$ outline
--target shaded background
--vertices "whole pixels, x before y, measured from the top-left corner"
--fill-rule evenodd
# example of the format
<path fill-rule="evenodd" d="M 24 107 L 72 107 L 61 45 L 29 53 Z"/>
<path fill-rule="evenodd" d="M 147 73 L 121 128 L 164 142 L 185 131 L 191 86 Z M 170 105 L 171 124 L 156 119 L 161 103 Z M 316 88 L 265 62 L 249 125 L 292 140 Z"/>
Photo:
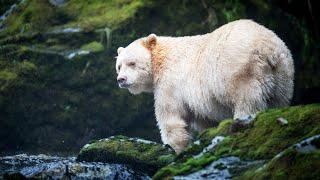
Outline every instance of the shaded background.
<path fill-rule="evenodd" d="M 0 28 L 0 153 L 11 153 L 19 151 L 38 153 L 77 152 L 81 146 L 93 139 L 97 139 L 119 134 L 130 136 L 136 136 L 151 140 L 160 141 L 160 136 L 157 128 L 153 110 L 153 96 L 147 94 L 136 96 L 131 95 L 125 90 L 119 89 L 116 83 L 115 64 L 116 49 L 120 46 L 125 46 L 134 40 L 152 33 L 159 35 L 181 36 L 207 33 L 228 22 L 243 18 L 252 19 L 274 31 L 283 39 L 293 54 L 296 70 L 294 99 L 292 104 L 304 104 L 316 102 L 320 102 L 319 55 L 319 7 L 315 7 L 316 0 L 201 0 L 177 0 L 168 2 L 152 0 L 68 0 L 0 0 Z"/>

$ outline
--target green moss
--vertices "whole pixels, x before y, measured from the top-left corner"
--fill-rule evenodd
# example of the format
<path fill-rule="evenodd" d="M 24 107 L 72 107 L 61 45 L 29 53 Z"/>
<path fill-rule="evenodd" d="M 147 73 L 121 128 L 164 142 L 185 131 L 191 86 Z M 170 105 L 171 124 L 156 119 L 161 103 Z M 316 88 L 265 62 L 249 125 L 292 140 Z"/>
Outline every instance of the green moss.
<path fill-rule="evenodd" d="M 21 73 L 25 74 L 36 70 L 37 68 L 35 64 L 31 62 L 27 61 L 24 61 L 20 63 L 19 62 L 18 66 L 20 73 Z"/>
<path fill-rule="evenodd" d="M 199 139 L 208 141 L 215 137 L 215 136 L 220 135 L 225 136 L 223 135 L 228 135 L 230 131 L 230 126 L 232 125 L 233 121 L 232 119 L 226 119 L 221 122 L 217 128 L 210 128 L 206 130 L 202 133 L 200 134 Z"/>
<path fill-rule="evenodd" d="M 71 15 L 76 16 L 76 21 L 69 24 L 69 26 L 79 25 L 85 28 L 96 27 L 112 27 L 114 28 L 119 26 L 123 22 L 130 18 L 135 14 L 138 9 L 148 4 L 146 0 L 137 0 L 133 1 L 121 0 L 120 1 L 116 0 L 107 1 L 97 0 L 84 2 L 80 0 L 74 0 L 73 3 L 69 3 L 65 8 L 67 11 L 72 10 L 74 14 Z"/>
<path fill-rule="evenodd" d="M 99 52 L 104 50 L 104 47 L 101 43 L 94 41 L 92 42 L 91 42 L 82 46 L 81 49 L 86 51 L 95 52 Z"/>
<path fill-rule="evenodd" d="M 272 109 L 259 114 L 254 122 L 253 127 L 249 128 L 242 132 L 235 133 L 230 135 L 228 140 L 224 141 L 216 147 L 215 156 L 228 155 L 233 155 L 242 157 L 246 159 L 266 159 L 271 158 L 281 151 L 293 144 L 301 140 L 316 134 L 320 133 L 320 104 L 311 104 L 313 105 L 297 106 L 279 109 Z M 281 126 L 276 119 L 280 117 L 285 118 L 288 122 L 288 126 Z M 222 135 L 224 132 L 221 132 Z"/>
<path fill-rule="evenodd" d="M 0 79 L 3 81 L 10 81 L 15 80 L 18 76 L 16 73 L 5 70 L 1 71 L 0 72 Z"/>
<path fill-rule="evenodd" d="M 203 168 L 207 165 L 213 161 L 217 159 L 214 155 L 213 157 L 210 153 L 208 153 L 198 158 L 190 158 L 186 160 L 187 161 L 181 163 L 177 162 L 171 164 L 165 167 L 160 169 L 153 177 L 153 179 L 168 179 L 174 176 L 178 175 L 182 175 L 189 174 L 195 171 L 199 170 Z"/>
<path fill-rule="evenodd" d="M 16 86 L 20 84 L 20 80 L 18 76 L 19 75 L 14 72 L 10 71 L 9 71 L 5 69 L 6 70 L 1 70 L 0 73 L 0 92 L 3 91 L 9 90 L 9 88 Z"/>
<path fill-rule="evenodd" d="M 253 123 L 253 124 L 244 129 L 239 132 L 230 131 L 234 121 L 230 119 L 221 122 L 218 127 L 205 130 L 198 138 L 198 143 L 193 143 L 183 152 L 177 157 L 174 163 L 160 169 L 154 176 L 155 179 L 170 178 L 177 175 L 182 175 L 189 174 L 202 168 L 218 158 L 229 156 L 237 156 L 242 158 L 242 160 L 266 160 L 272 158 L 290 146 L 300 141 L 317 134 L 320 134 L 320 104 L 310 104 L 312 105 L 296 106 L 278 109 L 272 109 L 259 113 Z M 196 158 L 195 155 L 201 152 L 204 148 L 210 144 L 212 139 L 219 135 L 225 137 L 223 141 L 218 144 L 214 149 Z M 276 119 L 281 117 L 288 120 L 288 125 L 284 126 L 278 123 Z M 311 143 L 315 145 L 319 144 L 318 139 Z M 277 173 L 279 177 L 282 176 L 280 171 L 275 173 Z"/>
<path fill-rule="evenodd" d="M 64 7 L 53 7 L 48 1 L 38 0 L 28 0 L 20 5 L 18 13 L 17 11 L 4 22 L 7 28 L 4 33 L 11 33 L 37 31 L 44 31 L 50 29 L 55 26 L 58 27 L 63 25 L 63 27 L 80 27 L 87 30 L 106 27 L 117 28 L 120 24 L 133 17 L 137 11 L 139 9 L 150 4 L 150 1 L 146 0 L 136 0 L 132 1 L 124 0 L 109 0 L 111 1 L 95 0 L 89 1 L 75 0 L 69 1 Z"/>
<path fill-rule="evenodd" d="M 158 159 L 159 161 L 164 163 L 173 162 L 176 156 L 172 154 L 167 154 L 169 155 L 162 155 L 158 157 Z"/>
<path fill-rule="evenodd" d="M 152 142 L 148 143 L 140 140 L 123 136 L 116 136 L 108 139 L 102 140 L 97 141 L 87 145 L 81 149 L 77 159 L 80 161 L 96 161 L 114 163 L 124 163 L 130 165 L 135 169 L 147 171 L 149 173 L 154 173 L 158 169 L 172 162 L 175 158 L 175 154 L 172 150 L 165 147 L 163 145 Z"/>
<path fill-rule="evenodd" d="M 211 143 L 211 141 L 215 136 L 220 135 L 224 136 L 228 134 L 230 127 L 233 121 L 232 119 L 228 119 L 223 121 L 222 121 L 217 128 L 211 128 L 207 129 L 203 132 L 196 138 L 199 141 L 195 141 L 198 143 L 188 144 L 190 145 L 186 148 L 187 149 L 180 154 L 179 154 L 178 158 L 182 159 L 183 158 L 187 158 L 193 155 L 199 154 L 203 149 Z"/>
<path fill-rule="evenodd" d="M 264 166 L 259 168 L 254 168 L 249 170 L 245 172 L 240 176 L 235 179 L 253 179 L 257 180 L 262 179 L 316 179 L 320 177 L 320 172 L 317 167 L 320 167 L 320 150 L 315 151 L 307 154 L 300 153 L 293 149 L 287 149 L 281 157 L 274 158 Z"/>
<path fill-rule="evenodd" d="M 52 23 L 54 16 L 55 10 L 54 12 L 54 7 L 50 5 L 48 1 L 34 0 L 29 0 L 24 3 L 20 4 L 19 11 L 15 12 L 10 16 L 9 15 L 8 19 L 4 22 L 7 27 L 4 32 L 7 33 L 14 33 L 35 31 L 39 31 L 47 29 Z"/>

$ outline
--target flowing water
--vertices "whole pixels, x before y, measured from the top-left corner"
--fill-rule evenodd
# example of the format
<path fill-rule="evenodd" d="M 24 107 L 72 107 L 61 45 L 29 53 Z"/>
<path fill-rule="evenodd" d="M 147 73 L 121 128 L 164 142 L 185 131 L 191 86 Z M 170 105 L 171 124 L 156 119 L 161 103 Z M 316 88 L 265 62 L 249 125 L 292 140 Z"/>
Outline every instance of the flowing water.
<path fill-rule="evenodd" d="M 134 171 L 128 167 L 124 165 L 118 164 L 111 164 L 95 162 L 77 162 L 75 157 L 65 157 L 51 156 L 40 154 L 41 155 L 36 155 L 18 154 L 20 155 L 8 156 L 0 157 L 0 178 L 6 178 L 10 175 L 22 175 L 28 178 L 55 179 L 149 179 L 151 178 L 142 173 Z"/>

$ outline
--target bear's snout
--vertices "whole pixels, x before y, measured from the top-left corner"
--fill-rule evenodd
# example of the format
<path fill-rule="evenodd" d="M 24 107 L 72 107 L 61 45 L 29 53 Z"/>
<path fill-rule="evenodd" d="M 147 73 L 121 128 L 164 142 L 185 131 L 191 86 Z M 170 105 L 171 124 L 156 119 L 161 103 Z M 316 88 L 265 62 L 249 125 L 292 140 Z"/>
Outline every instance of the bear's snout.
<path fill-rule="evenodd" d="M 123 88 L 127 86 L 127 77 L 125 76 L 119 76 L 118 78 L 117 76 L 117 81 L 120 87 Z"/>
<path fill-rule="evenodd" d="M 118 76 L 117 81 L 119 84 L 124 83 L 127 81 L 127 77 L 125 76 L 121 76 L 123 77 L 119 77 Z"/>

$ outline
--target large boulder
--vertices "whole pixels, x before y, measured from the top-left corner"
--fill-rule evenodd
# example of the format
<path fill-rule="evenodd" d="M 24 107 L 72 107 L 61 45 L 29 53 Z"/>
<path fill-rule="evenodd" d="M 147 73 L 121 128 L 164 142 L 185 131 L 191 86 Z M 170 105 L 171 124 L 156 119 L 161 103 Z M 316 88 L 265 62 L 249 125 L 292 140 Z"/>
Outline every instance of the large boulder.
<path fill-rule="evenodd" d="M 82 148 L 77 158 L 77 161 L 96 162 L 115 163 L 119 164 L 124 164 L 128 165 L 134 169 L 146 173 L 152 174 L 162 167 L 172 162 L 176 156 L 173 150 L 167 146 L 150 141 L 145 140 L 136 138 L 130 138 L 123 136 L 113 136 L 108 138 L 99 140 L 86 145 Z"/>

